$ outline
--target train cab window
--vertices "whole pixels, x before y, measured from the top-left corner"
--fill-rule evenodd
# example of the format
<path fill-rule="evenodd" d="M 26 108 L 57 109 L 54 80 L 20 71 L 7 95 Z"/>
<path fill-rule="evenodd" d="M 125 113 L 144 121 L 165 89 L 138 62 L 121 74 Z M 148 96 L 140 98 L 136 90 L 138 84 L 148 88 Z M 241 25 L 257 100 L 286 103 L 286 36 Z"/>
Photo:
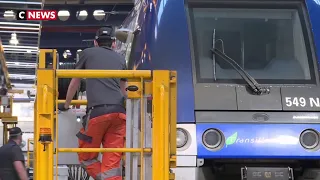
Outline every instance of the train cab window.
<path fill-rule="evenodd" d="M 311 84 L 315 83 L 315 72 L 308 35 L 302 16 L 298 9 L 243 9 L 235 8 L 231 9 L 221 8 L 208 8 L 190 7 L 189 11 L 194 54 L 197 83 L 243 83 L 241 76 L 226 62 L 218 56 L 213 54 L 212 49 L 216 48 L 220 50 L 235 61 L 248 73 L 260 83 L 269 84 Z"/>

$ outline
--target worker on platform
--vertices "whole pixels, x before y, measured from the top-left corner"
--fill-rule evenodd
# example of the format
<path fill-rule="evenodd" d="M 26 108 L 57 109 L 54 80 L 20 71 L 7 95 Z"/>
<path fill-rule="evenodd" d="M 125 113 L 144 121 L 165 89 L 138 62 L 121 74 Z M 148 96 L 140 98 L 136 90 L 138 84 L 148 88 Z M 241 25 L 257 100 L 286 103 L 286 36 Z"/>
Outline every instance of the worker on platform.
<path fill-rule="evenodd" d="M 0 180 L 29 180 L 25 166 L 25 160 L 20 146 L 22 142 L 22 132 L 20 128 L 19 127 L 15 127 L 10 129 L 9 134 L 9 140 L 7 144 L 3 145 L 0 149 Z"/>
<path fill-rule="evenodd" d="M 87 113 L 83 122 L 83 127 L 77 135 L 79 142 L 79 148 L 100 148 L 102 143 L 104 148 L 124 148 L 126 117 L 126 113 L 124 105 L 126 94 L 126 79 L 114 78 L 89 78 L 86 79 L 87 109 Z M 79 54 L 80 58 L 76 65 L 76 69 L 107 70 L 125 70 L 126 66 L 125 59 L 111 49 L 115 39 L 113 38 L 114 30 L 112 27 L 103 27 L 97 31 L 94 42 L 95 47 L 85 49 Z M 114 152 L 103 153 L 102 162 L 97 159 L 99 153 L 78 153 L 80 163 L 86 170 L 90 176 L 97 180 L 122 180 L 122 168 L 121 161 L 122 153 Z M 68 109 L 71 102 L 80 84 L 80 79 L 73 77 L 68 88 L 65 104 L 59 105 L 59 109 L 63 111 Z"/>

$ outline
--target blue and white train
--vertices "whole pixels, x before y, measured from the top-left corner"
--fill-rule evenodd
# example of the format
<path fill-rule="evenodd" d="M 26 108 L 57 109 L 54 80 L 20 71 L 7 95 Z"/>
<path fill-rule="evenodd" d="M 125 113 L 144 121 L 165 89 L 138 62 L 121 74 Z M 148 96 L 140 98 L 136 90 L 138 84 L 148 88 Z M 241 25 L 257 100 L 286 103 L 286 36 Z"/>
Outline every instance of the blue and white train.
<path fill-rule="evenodd" d="M 129 29 L 129 34 L 119 47 L 126 53 L 129 69 L 163 69 L 176 70 L 178 74 L 178 112 L 177 149 L 178 159 L 175 171 L 177 180 L 192 180 L 277 179 L 281 180 L 294 179 L 320 179 L 320 165 L 318 161 L 320 157 L 320 112 L 319 64 L 320 44 L 320 0 L 144 0 L 138 1 L 136 7 L 118 31 Z"/>

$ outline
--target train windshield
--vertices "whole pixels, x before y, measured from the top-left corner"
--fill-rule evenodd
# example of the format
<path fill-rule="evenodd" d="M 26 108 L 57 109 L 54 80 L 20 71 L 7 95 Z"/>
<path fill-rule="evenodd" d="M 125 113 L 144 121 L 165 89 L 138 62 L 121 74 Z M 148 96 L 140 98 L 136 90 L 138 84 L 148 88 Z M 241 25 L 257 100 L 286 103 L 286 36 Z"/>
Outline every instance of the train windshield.
<path fill-rule="evenodd" d="M 260 83 L 269 84 L 311 84 L 315 83 L 315 73 L 309 40 L 307 31 L 303 16 L 295 9 L 246 9 L 206 8 L 189 8 L 194 55 L 196 75 L 198 83 L 243 83 L 241 76 L 235 71 L 233 67 L 221 58 L 213 53 L 212 49 L 216 48 L 232 59 L 249 74 Z"/>

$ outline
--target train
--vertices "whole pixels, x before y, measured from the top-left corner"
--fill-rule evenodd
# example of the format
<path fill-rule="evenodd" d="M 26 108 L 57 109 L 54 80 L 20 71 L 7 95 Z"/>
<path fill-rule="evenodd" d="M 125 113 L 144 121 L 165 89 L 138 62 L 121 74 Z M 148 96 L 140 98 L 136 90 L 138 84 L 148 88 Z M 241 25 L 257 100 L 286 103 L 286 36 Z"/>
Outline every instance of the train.
<path fill-rule="evenodd" d="M 177 121 L 177 168 L 173 169 L 177 180 L 185 180 L 274 179 L 280 180 L 295 179 L 319 179 L 320 138 L 319 133 L 320 99 L 319 76 L 320 32 L 320 0 L 315 0 L 144 0 L 137 1 L 134 9 L 116 32 L 117 39 L 116 50 L 126 57 L 129 69 L 138 70 L 150 70 L 167 69 L 177 71 L 178 76 Z"/>

